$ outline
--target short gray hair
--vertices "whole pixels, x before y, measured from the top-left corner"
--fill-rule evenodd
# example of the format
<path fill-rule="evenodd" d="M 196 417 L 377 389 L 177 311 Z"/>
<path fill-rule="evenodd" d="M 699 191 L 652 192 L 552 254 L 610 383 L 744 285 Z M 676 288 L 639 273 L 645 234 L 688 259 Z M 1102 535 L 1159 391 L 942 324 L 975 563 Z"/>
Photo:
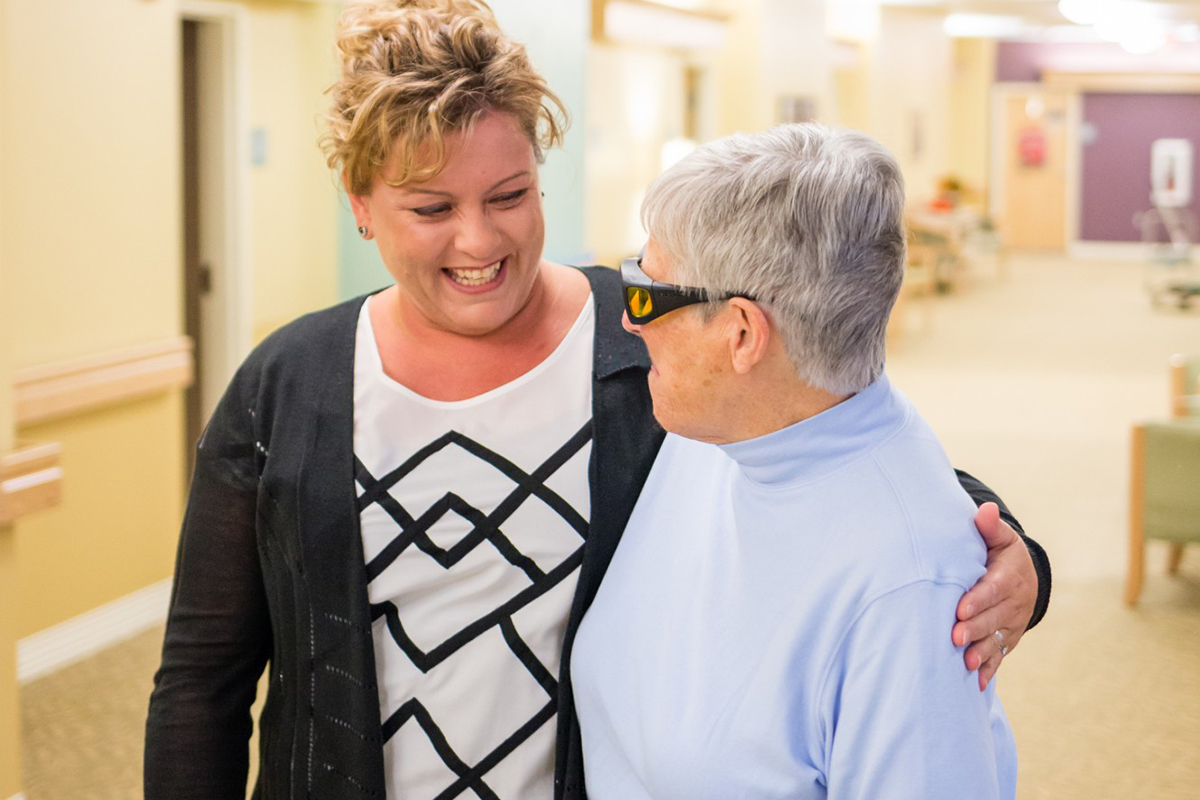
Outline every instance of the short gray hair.
<path fill-rule="evenodd" d="M 642 207 L 642 222 L 674 267 L 672 281 L 721 294 L 749 294 L 771 315 L 800 377 L 812 386 L 835 393 L 859 392 L 880 376 L 884 365 L 886 323 L 902 282 L 905 254 L 903 177 L 895 160 L 878 142 L 863 134 L 809 123 L 781 125 L 758 134 L 737 134 L 701 146 L 653 182 Z M 712 314 L 719 306 L 711 305 L 703 313 Z"/>

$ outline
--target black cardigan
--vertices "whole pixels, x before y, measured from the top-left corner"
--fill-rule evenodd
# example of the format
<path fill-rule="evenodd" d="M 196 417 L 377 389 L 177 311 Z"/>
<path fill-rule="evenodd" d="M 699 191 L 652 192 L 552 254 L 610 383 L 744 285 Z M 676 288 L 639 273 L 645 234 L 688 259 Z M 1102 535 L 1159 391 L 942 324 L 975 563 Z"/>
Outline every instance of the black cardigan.
<path fill-rule="evenodd" d="M 145 798 L 151 800 L 244 798 L 252 723 L 249 712 L 259 677 L 270 661 L 269 691 L 260 722 L 260 766 L 254 798 L 331 800 L 385 797 L 381 727 L 364 562 L 354 488 L 352 411 L 355 328 L 363 297 L 299 319 L 266 339 L 239 369 L 199 443 L 194 476 L 181 535 L 162 660 L 150 702 L 145 755 Z M 582 752 L 570 687 L 570 653 L 576 630 L 599 585 L 665 433 L 654 423 L 645 374 L 650 365 L 642 343 L 620 328 L 621 303 L 616 271 L 587 267 L 596 307 L 593 407 L 594 440 L 589 470 L 591 516 L 583 563 L 568 622 L 558 686 L 558 741 L 555 769 L 555 800 L 584 800 Z M 1049 563 L 1040 547 L 1029 541 L 1039 576 L 1039 601 L 1033 624 L 1044 614 L 1049 592 Z M 999 499 L 977 480 L 960 472 L 960 480 L 977 503 Z M 1006 520 L 1018 527 L 1001 503 Z"/>

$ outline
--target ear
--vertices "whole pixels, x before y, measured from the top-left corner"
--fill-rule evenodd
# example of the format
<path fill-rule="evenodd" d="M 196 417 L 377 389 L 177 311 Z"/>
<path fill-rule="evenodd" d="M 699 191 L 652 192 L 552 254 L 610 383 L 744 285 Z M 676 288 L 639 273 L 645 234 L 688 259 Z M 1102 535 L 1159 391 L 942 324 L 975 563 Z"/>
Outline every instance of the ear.
<path fill-rule="evenodd" d="M 731 366 L 736 373 L 744 375 L 765 358 L 772 335 L 771 324 L 765 312 L 753 301 L 743 298 L 733 298 L 727 301 L 727 311 L 731 316 L 728 332 L 728 340 Z"/>
<path fill-rule="evenodd" d="M 342 176 L 342 184 L 351 205 L 352 211 L 356 220 L 356 225 L 371 228 L 371 222 L 370 213 L 365 195 L 360 195 L 353 193 L 350 189 L 348 176 L 344 170 Z"/>

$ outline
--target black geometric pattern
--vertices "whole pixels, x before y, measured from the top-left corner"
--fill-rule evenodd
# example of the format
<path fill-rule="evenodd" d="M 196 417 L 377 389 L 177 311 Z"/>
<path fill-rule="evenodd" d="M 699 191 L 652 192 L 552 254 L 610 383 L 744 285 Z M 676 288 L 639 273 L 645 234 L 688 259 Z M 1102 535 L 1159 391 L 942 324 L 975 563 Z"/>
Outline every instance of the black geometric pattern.
<path fill-rule="evenodd" d="M 479 546 L 492 546 L 506 561 L 523 572 L 530 584 L 499 606 L 448 635 L 441 643 L 425 651 L 407 634 L 396 606 L 388 601 L 371 605 L 372 622 L 384 618 L 392 639 L 419 670 L 426 674 L 483 633 L 498 627 L 508 647 L 547 695 L 547 703 L 476 764 L 468 764 L 456 753 L 432 715 L 417 698 L 411 698 L 387 718 L 383 725 L 383 742 L 390 740 L 405 724 L 415 720 L 439 757 L 458 778 L 434 799 L 449 800 L 469 790 L 484 800 L 500 800 L 483 777 L 557 713 L 557 681 L 519 634 L 512 617 L 567 578 L 581 565 L 589 524 L 568 502 L 547 486 L 547 480 L 592 440 L 591 420 L 530 474 L 502 456 L 458 432 L 450 431 L 423 448 L 385 476 L 376 479 L 356 457 L 355 478 L 363 490 L 358 502 L 360 513 L 377 504 L 396 524 L 401 532 L 367 563 L 368 582 L 375 579 L 412 546 L 448 571 Z M 485 513 L 450 491 L 416 517 L 389 492 L 392 487 L 433 455 L 453 445 L 496 468 L 516 485 L 490 513 Z M 503 531 L 503 524 L 530 498 L 537 498 L 567 522 L 580 538 L 580 546 L 561 562 L 546 572 L 520 550 Z M 431 527 L 448 514 L 457 514 L 472 525 L 467 534 L 447 549 L 437 545 L 428 534 Z"/>

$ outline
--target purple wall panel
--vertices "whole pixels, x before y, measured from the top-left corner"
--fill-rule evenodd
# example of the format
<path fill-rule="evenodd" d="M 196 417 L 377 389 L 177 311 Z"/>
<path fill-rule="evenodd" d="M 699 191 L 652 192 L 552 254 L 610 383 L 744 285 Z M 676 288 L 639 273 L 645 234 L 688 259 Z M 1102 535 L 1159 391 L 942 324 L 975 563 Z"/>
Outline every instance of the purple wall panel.
<path fill-rule="evenodd" d="M 1095 131 L 1094 141 L 1082 147 L 1080 214 L 1080 239 L 1091 241 L 1138 241 L 1141 233 L 1132 223 L 1134 213 L 1150 208 L 1150 144 L 1158 138 L 1187 138 L 1193 144 L 1193 197 L 1190 210 L 1200 213 L 1200 94 L 1084 94 L 1083 99 L 1083 121 Z"/>
<path fill-rule="evenodd" d="M 1104 42 L 1080 43 L 998 42 L 996 56 L 996 80 L 1000 82 L 1038 82 L 1045 71 L 1062 72 L 1113 73 L 1200 73 L 1200 43 L 1177 43 L 1157 53 L 1142 55 L 1127 54 L 1119 45 Z"/>

